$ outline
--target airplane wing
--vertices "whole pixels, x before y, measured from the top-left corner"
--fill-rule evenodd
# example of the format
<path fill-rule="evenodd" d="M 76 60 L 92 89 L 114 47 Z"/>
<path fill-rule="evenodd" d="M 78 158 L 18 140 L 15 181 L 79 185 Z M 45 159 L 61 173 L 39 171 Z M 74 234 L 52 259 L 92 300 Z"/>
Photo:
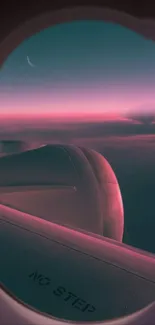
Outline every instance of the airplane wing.
<path fill-rule="evenodd" d="M 154 313 L 155 289 L 155 256 L 136 250 L 116 241 L 93 235 L 50 222 L 5 206 L 0 204 L 0 259 L 1 263 L 0 272 L 1 291 L 0 296 L 0 306 L 1 324 L 9 325 L 9 314 L 15 313 L 20 324 L 37 324 L 45 318 L 48 324 L 58 321 L 64 322 L 99 322 L 103 324 L 136 324 L 140 325 L 145 324 L 153 325 L 151 318 Z M 4 313 L 4 309 L 9 311 Z M 147 324 L 145 316 L 147 314 Z M 7 288 L 8 292 L 3 288 Z"/>
<path fill-rule="evenodd" d="M 63 325 L 67 324 L 74 325 L 77 323 L 75 322 L 70 322 L 63 320 L 57 319 L 46 314 L 41 313 L 29 306 L 25 304 L 18 299 L 12 295 L 0 284 L 0 325 L 43 325 L 41 324 L 48 325 Z M 155 303 L 153 303 L 148 306 L 137 312 L 129 316 L 124 317 L 110 321 L 98 322 L 98 325 L 154 325 L 155 311 Z M 95 322 L 91 322 L 91 325 L 95 325 Z M 84 325 L 82 322 L 79 324 Z"/>

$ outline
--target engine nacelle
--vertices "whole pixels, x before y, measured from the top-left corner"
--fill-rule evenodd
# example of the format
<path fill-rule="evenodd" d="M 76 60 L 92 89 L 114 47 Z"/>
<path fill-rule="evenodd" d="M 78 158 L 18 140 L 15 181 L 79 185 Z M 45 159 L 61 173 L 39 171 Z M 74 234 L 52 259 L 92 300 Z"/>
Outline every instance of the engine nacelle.
<path fill-rule="evenodd" d="M 111 167 L 105 158 L 100 154 L 93 150 L 76 147 L 72 145 L 47 145 L 36 149 L 6 157 L 0 158 L 0 203 L 39 217 L 46 220 L 78 228 L 121 241 L 123 236 L 124 226 L 124 216 L 122 199 L 120 189 L 115 175 Z"/>

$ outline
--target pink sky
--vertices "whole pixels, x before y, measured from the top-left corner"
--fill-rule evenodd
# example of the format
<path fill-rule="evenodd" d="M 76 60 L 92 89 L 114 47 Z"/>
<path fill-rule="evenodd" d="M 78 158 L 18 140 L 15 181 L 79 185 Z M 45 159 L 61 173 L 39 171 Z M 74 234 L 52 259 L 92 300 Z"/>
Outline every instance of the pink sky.
<path fill-rule="evenodd" d="M 10 115 L 16 116 L 20 115 L 21 116 L 48 116 L 60 118 L 66 117 L 67 118 L 76 117 L 83 118 L 87 116 L 97 117 L 114 115 L 119 116 L 137 111 L 144 112 L 152 110 L 155 111 L 155 96 L 150 90 L 150 94 L 141 91 L 141 96 L 137 94 L 125 94 L 120 96 L 120 94 L 113 94 L 110 96 L 109 94 L 102 96 L 102 94 L 98 93 L 86 95 L 76 94 L 71 93 L 69 96 L 63 94 L 59 97 L 55 96 L 50 96 L 50 94 L 32 94 L 27 96 L 22 94 L 18 95 L 14 94 L 10 94 L 10 96 L 3 94 L 0 99 L 0 115 L 3 116 L 12 116 Z"/>
<path fill-rule="evenodd" d="M 137 86 L 133 85 L 128 88 L 127 85 L 107 85 L 107 87 L 103 87 L 88 89 L 75 89 L 69 90 L 68 88 L 54 91 L 53 92 L 48 89 L 35 89 L 18 91 L 17 90 L 13 92 L 12 90 L 4 87 L 3 88 L 0 94 L 0 116 L 8 118 L 12 116 L 17 117 L 25 117 L 23 116 L 32 117 L 50 117 L 60 119 L 83 119 L 87 118 L 92 119 L 105 119 L 107 115 L 107 119 L 118 117 L 138 111 L 140 112 L 153 111 L 155 112 L 155 96 L 153 84 L 148 87 L 141 85 Z"/>

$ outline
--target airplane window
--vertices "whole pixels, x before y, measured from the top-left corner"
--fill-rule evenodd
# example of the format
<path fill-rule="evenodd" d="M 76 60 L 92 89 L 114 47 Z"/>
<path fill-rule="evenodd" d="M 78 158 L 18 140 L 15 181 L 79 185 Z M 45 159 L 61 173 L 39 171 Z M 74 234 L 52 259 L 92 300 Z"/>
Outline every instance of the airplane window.
<path fill-rule="evenodd" d="M 120 25 L 102 21 L 75 21 L 53 26 L 40 32 L 25 40 L 8 58 L 1 69 L 0 88 L 0 125 L 1 155 L 25 149 L 22 145 L 28 143 L 28 148 L 51 143 L 65 143 L 73 144 L 94 149 L 101 153 L 110 163 L 118 179 L 123 199 L 125 218 L 124 242 L 136 247 L 155 253 L 155 238 L 154 234 L 155 224 L 154 190 L 155 186 L 155 93 L 155 43 Z"/>

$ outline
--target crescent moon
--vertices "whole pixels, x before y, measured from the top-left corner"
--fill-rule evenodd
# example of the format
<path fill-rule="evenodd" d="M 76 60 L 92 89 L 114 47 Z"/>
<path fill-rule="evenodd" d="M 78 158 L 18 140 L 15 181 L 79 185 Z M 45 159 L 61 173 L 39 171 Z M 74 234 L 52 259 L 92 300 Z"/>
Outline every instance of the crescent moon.
<path fill-rule="evenodd" d="M 30 61 L 29 56 L 27 56 L 27 60 L 28 64 L 32 67 L 35 67 L 35 65 Z"/>

